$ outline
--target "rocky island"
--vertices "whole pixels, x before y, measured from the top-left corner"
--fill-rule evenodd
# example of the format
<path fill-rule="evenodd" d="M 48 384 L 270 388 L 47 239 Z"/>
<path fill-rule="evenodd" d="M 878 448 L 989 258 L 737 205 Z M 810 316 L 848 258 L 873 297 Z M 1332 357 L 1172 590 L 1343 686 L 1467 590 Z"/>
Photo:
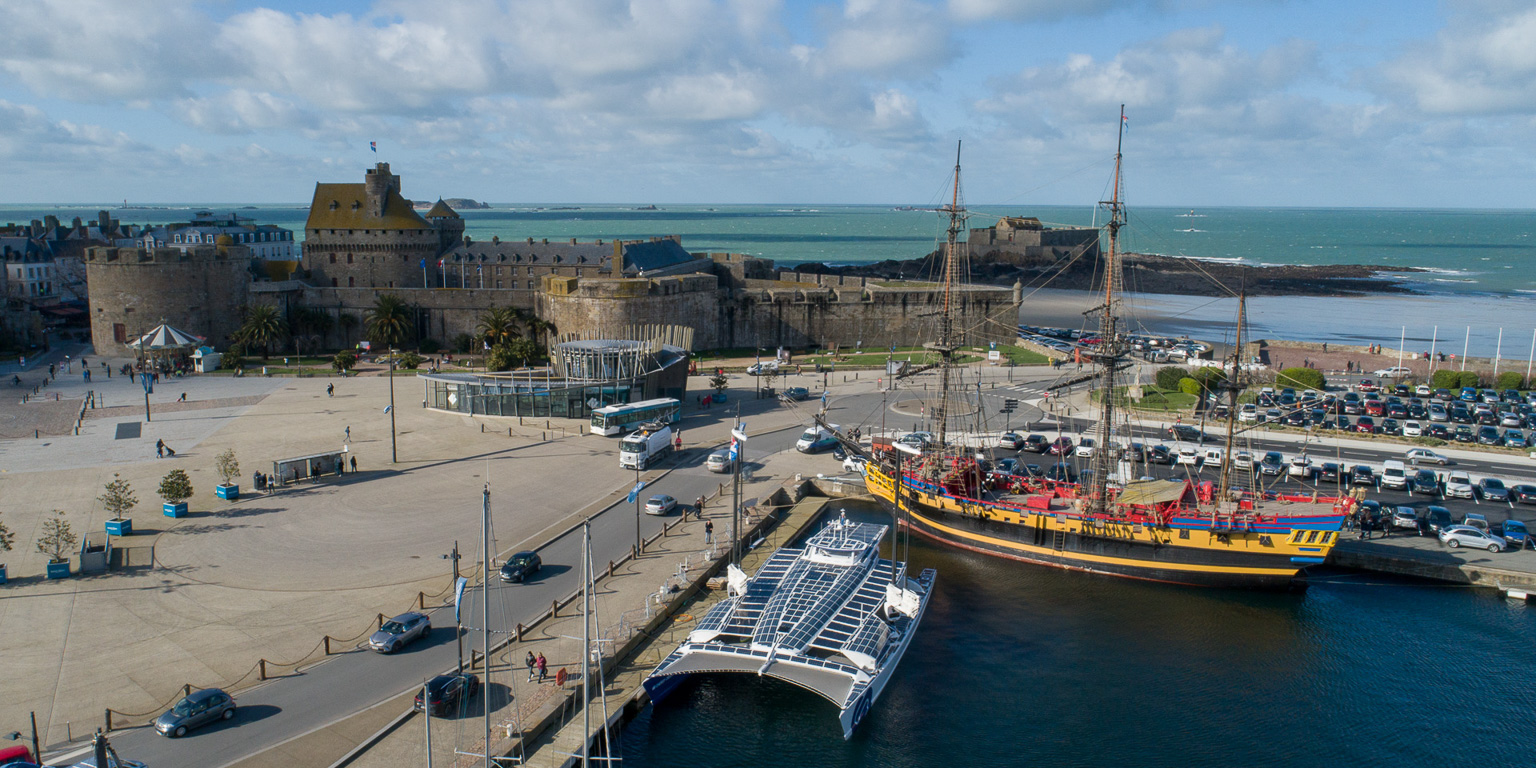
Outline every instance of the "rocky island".
<path fill-rule="evenodd" d="M 444 198 L 443 202 L 455 210 L 478 209 L 490 209 L 492 205 L 467 198 Z M 429 209 L 436 203 L 433 201 L 414 201 L 413 207 L 419 209 Z"/>

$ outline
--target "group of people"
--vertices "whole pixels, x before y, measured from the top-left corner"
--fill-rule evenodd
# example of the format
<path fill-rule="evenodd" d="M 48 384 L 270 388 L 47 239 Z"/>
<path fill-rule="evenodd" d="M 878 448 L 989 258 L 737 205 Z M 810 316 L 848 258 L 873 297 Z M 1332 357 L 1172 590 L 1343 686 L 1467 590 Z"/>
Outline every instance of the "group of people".
<path fill-rule="evenodd" d="M 545 681 L 547 674 L 547 661 L 542 652 L 536 653 L 529 651 L 526 656 L 525 661 L 529 674 L 528 679 L 530 682 L 535 680 L 535 674 L 539 683 Z"/>

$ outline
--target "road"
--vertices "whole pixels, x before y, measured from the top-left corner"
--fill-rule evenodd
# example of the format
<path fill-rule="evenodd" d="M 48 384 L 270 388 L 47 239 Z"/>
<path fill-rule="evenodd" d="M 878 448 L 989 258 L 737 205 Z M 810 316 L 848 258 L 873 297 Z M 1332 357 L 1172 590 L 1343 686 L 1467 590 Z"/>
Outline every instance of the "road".
<path fill-rule="evenodd" d="M 312 732 L 418 686 L 424 679 L 454 668 L 457 658 L 452 607 L 429 612 L 434 627 L 429 636 L 388 657 L 358 648 L 296 674 L 237 694 L 238 714 L 233 720 L 204 727 L 180 739 L 168 739 L 146 727 L 115 733 L 111 741 L 119 754 L 157 768 L 218 768 Z M 492 577 L 492 625 L 503 629 L 529 623 L 556 601 L 580 588 L 580 529 L 559 537 L 539 550 L 545 567 L 525 584 L 504 584 Z M 635 505 L 622 500 L 596 514 L 592 523 L 593 559 L 599 564 L 626 555 L 635 541 Z M 725 477 L 703 469 L 704 454 L 693 452 L 641 494 L 667 493 L 689 505 L 696 497 L 714 492 Z M 752 436 L 745 458 L 750 464 L 792 446 L 802 430 L 798 428 Z M 642 537 L 656 534 L 668 518 L 639 515 Z M 464 653 L 483 648 L 479 632 L 465 632 Z M 465 615 L 466 624 L 478 624 L 476 617 Z M 512 502 L 492 497 L 492 505 Z"/>

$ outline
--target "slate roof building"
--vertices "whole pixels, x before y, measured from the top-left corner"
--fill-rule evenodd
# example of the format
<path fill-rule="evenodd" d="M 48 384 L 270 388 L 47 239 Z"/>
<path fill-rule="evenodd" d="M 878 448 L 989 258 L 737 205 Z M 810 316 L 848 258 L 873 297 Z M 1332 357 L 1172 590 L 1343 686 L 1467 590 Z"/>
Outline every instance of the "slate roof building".
<path fill-rule="evenodd" d="M 444 203 L 433 207 L 424 218 L 414 210 L 411 202 L 402 196 L 400 178 L 392 174 L 387 163 L 380 163 L 366 172 L 364 183 L 317 183 L 305 228 L 303 262 L 313 284 L 334 287 L 396 288 L 431 287 L 429 262 L 435 262 L 463 236 L 463 220 Z"/>
<path fill-rule="evenodd" d="M 217 213 L 202 211 L 195 214 L 190 222 L 169 224 L 144 230 L 135 245 L 145 248 L 171 248 L 184 251 L 201 245 L 215 245 L 220 235 L 229 235 L 232 243 L 248 246 L 253 257 L 265 260 L 293 261 L 299 259 L 299 248 L 291 230 L 269 224 L 256 224 L 254 220 L 234 213 Z"/>

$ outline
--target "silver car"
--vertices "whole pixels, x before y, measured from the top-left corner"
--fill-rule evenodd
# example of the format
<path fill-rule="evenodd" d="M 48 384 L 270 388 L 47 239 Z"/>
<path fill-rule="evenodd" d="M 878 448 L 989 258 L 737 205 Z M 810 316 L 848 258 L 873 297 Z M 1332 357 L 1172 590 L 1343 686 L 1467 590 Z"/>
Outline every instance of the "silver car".
<path fill-rule="evenodd" d="M 170 737 L 183 737 L 190 730 L 213 722 L 232 719 L 236 712 L 236 706 L 232 697 L 221 689 L 210 688 L 196 691 L 181 699 L 169 710 L 157 718 L 153 724 L 157 732 Z"/>
<path fill-rule="evenodd" d="M 645 512 L 650 515 L 664 515 L 676 508 L 677 502 L 675 498 L 669 495 L 664 494 L 660 494 L 651 497 L 645 504 Z"/>
<path fill-rule="evenodd" d="M 395 653 L 407 644 L 430 634 L 432 628 L 429 618 L 424 614 L 417 612 L 409 612 L 397 616 L 383 623 L 380 629 L 368 638 L 368 645 L 372 650 L 382 653 Z"/>
<path fill-rule="evenodd" d="M 1502 536 L 1498 536 L 1471 526 L 1461 525 L 1445 527 L 1439 534 L 1439 540 L 1447 546 L 1453 548 L 1458 548 L 1463 546 L 1486 549 L 1490 552 L 1502 552 L 1506 548 L 1506 544 Z"/>
<path fill-rule="evenodd" d="M 719 473 L 729 473 L 731 466 L 730 458 L 728 451 L 717 451 L 709 455 L 706 460 L 705 465 L 706 469 L 712 472 Z"/>

